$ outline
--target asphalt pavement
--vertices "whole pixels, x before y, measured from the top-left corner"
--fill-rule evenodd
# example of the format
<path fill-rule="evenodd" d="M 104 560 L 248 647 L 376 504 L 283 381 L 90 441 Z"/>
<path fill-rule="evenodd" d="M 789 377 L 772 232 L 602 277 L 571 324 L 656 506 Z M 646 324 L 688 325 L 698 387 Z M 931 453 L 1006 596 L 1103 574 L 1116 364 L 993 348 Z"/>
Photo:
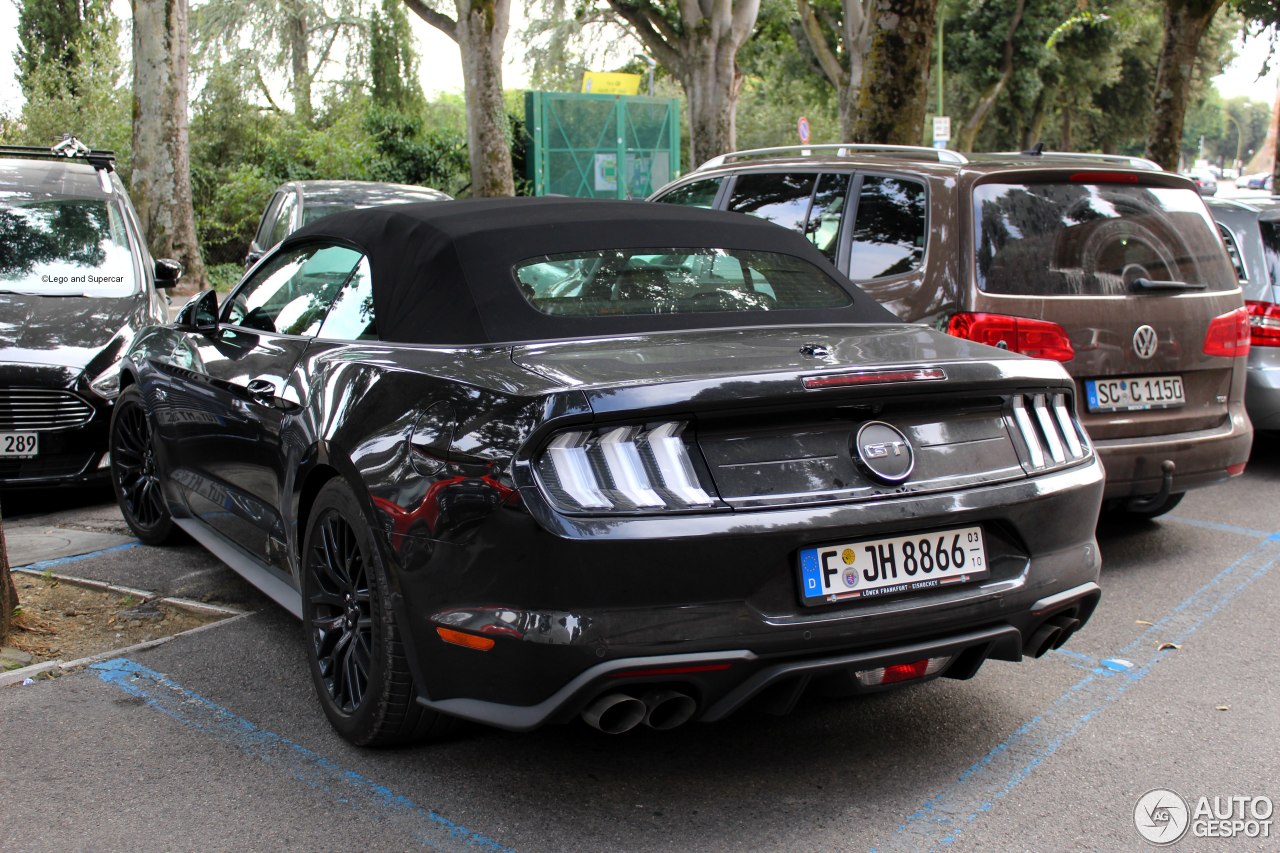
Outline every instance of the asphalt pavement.
<path fill-rule="evenodd" d="M 1104 599 L 1092 622 L 1062 650 L 1022 664 L 989 662 L 972 681 L 941 680 L 863 699 L 805 703 L 788 717 L 741 714 L 720 723 L 608 736 L 576 723 L 519 735 L 473 726 L 446 742 L 400 750 L 364 750 L 348 745 L 329 729 L 307 678 L 300 626 L 196 545 L 157 549 L 134 544 L 105 494 L 78 499 L 2 495 L 12 563 L 53 565 L 58 572 L 222 604 L 249 615 L 47 681 L 0 688 L 0 849 L 25 851 L 330 850 L 708 851 L 1153 850 L 1135 827 L 1135 806 L 1153 788 L 1177 793 L 1193 817 L 1202 797 L 1220 812 L 1280 801 L 1280 656 L 1273 633 L 1280 600 L 1280 447 L 1263 434 L 1244 477 L 1190 494 L 1173 514 L 1154 523 L 1101 524 Z M 1196 825 L 1171 850 L 1280 850 L 1280 846 L 1245 819 L 1234 838 L 1193 837 Z M 1201 836 L 1233 827 L 1200 819 Z"/>

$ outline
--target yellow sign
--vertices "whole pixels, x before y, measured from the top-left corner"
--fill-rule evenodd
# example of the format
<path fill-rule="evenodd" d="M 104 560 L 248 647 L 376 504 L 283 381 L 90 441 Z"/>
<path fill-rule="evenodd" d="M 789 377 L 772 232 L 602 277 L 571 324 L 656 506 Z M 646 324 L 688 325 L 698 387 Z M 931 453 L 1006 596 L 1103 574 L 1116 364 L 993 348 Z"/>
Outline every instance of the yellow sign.
<path fill-rule="evenodd" d="M 599 94 L 638 95 L 643 75 L 635 74 L 608 72 L 596 72 L 586 71 L 583 75 L 582 92 Z"/>

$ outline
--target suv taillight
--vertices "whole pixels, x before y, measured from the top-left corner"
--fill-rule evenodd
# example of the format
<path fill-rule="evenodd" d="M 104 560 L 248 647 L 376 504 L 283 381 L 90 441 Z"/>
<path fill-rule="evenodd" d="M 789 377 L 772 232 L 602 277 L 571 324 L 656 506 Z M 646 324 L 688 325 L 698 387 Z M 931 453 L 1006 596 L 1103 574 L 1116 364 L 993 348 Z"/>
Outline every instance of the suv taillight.
<path fill-rule="evenodd" d="M 1240 308 L 1214 318 L 1209 324 L 1202 351 L 1207 355 L 1233 358 L 1247 355 L 1250 347 L 1250 313 L 1244 308 Z"/>
<path fill-rule="evenodd" d="M 1272 347 L 1280 346 L 1280 305 L 1271 302 L 1251 301 L 1246 301 L 1245 305 L 1248 315 L 1251 339 L 1251 345 Z"/>
<path fill-rule="evenodd" d="M 1066 362 L 1074 358 L 1074 348 L 1064 328 L 1054 322 L 1005 315 L 969 312 L 963 312 L 952 315 L 946 332 L 954 336 L 1036 357 Z"/>

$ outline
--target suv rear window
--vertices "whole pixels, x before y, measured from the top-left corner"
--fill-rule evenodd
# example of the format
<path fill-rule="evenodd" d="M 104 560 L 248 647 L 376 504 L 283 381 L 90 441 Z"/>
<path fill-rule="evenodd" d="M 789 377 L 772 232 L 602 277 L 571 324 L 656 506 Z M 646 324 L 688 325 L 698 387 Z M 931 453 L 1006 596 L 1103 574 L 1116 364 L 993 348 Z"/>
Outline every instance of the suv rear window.
<path fill-rule="evenodd" d="M 1236 287 L 1236 280 L 1216 229 L 1197 193 L 1191 189 L 1149 187 L 1130 184 L 1050 183 L 1007 184 L 993 183 L 974 187 L 974 208 L 977 282 L 980 289 L 992 294 L 1037 296 L 1120 295 L 1133 292 L 1142 278 L 1154 282 L 1174 282 L 1208 290 L 1226 290 Z"/>

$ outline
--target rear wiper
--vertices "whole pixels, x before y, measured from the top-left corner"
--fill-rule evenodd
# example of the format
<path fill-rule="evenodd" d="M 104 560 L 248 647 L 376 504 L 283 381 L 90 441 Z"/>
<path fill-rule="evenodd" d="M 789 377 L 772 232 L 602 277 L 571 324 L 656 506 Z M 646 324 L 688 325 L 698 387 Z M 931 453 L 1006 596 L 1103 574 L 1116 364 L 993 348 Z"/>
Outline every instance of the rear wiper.
<path fill-rule="evenodd" d="M 1205 290 L 1207 285 L 1203 283 L 1196 283 L 1171 280 L 1155 280 L 1144 277 L 1138 277 L 1131 283 L 1131 289 L 1135 291 L 1152 291 Z"/>

